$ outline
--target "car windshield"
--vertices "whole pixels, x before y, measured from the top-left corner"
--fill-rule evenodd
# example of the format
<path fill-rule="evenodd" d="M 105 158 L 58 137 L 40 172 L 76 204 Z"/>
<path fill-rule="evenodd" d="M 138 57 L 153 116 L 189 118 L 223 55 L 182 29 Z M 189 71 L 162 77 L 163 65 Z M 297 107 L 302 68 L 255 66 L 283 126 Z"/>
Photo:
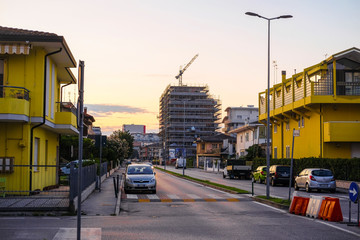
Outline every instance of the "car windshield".
<path fill-rule="evenodd" d="M 331 176 L 333 175 L 331 171 L 329 170 L 313 170 L 312 173 L 313 176 Z"/>
<path fill-rule="evenodd" d="M 127 174 L 131 175 L 140 174 L 153 174 L 152 168 L 149 166 L 129 166 L 128 169 Z"/>
<path fill-rule="evenodd" d="M 290 168 L 286 166 L 279 166 L 277 169 L 278 172 L 290 173 Z"/>

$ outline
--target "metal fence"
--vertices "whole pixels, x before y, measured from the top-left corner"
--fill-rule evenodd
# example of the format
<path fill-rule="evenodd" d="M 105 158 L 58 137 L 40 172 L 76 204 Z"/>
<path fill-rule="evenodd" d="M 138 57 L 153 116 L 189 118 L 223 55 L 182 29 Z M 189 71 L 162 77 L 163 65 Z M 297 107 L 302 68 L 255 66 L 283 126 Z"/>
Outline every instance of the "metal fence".
<path fill-rule="evenodd" d="M 95 182 L 96 182 L 97 176 L 97 167 L 94 163 L 94 165 L 86 166 L 81 168 L 82 172 L 81 173 L 81 192 Z M 72 165 L 71 163 L 69 180 L 70 184 L 70 201 L 74 200 L 74 199 L 78 194 L 78 176 L 79 172 L 77 168 L 76 169 L 73 163 Z"/>

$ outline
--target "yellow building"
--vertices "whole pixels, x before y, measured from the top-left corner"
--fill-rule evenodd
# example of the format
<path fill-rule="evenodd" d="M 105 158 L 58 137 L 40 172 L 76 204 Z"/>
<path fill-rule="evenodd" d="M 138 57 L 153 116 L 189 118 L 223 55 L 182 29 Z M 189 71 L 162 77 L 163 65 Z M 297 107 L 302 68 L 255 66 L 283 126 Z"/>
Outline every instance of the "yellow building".
<path fill-rule="evenodd" d="M 360 157 L 360 49 L 352 48 L 333 55 L 316 65 L 309 67 L 287 79 L 283 71 L 282 83 L 274 85 L 270 90 L 270 119 L 272 126 L 272 158 L 291 158 L 291 153 L 293 129 L 300 130 L 300 137 L 295 137 L 294 158 L 312 157 L 327 158 L 345 158 Z M 267 91 L 259 93 L 259 121 L 266 123 L 267 117 Z"/>
<path fill-rule="evenodd" d="M 33 191 L 46 189 L 57 185 L 58 166 L 59 160 L 59 140 L 60 134 L 78 134 L 77 128 L 76 109 L 61 101 L 61 84 L 76 84 L 76 79 L 69 68 L 76 68 L 76 62 L 64 38 L 55 34 L 28 30 L 0 27 L 0 178 L 6 178 L 6 191 L 10 194 L 28 194 Z"/>

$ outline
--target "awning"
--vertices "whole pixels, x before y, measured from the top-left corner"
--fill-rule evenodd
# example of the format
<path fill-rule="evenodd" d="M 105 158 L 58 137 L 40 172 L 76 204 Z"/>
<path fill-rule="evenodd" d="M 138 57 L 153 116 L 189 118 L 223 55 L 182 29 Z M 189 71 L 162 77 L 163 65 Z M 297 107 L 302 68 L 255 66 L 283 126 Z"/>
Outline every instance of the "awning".
<path fill-rule="evenodd" d="M 12 44 L 0 43 L 0 54 L 21 54 L 28 55 L 30 50 L 30 44 Z"/>

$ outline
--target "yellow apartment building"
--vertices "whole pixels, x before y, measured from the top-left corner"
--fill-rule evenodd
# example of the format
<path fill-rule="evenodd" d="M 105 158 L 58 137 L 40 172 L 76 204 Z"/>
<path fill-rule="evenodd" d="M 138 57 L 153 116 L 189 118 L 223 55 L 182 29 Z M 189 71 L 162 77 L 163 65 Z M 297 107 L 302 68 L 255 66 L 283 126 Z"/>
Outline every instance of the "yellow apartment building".
<path fill-rule="evenodd" d="M 0 27 L 0 178 L 5 178 L 7 194 L 19 194 L 26 195 L 32 192 L 53 187 L 58 184 L 58 175 L 59 153 L 59 139 L 61 134 L 78 134 L 77 125 L 76 110 L 71 103 L 62 103 L 61 92 L 63 84 L 76 84 L 76 79 L 69 68 L 76 68 L 76 62 L 64 38 L 52 33 L 34 31 L 3 27 Z"/>
<path fill-rule="evenodd" d="M 287 79 L 283 71 L 282 82 L 273 86 L 269 91 L 270 107 L 270 116 L 272 139 L 272 158 L 291 158 L 291 153 L 293 129 L 300 130 L 300 137 L 295 137 L 294 158 L 312 157 L 325 158 L 347 158 L 360 157 L 360 50 L 356 48 L 352 48 L 335 54 L 315 65 L 309 67 Z M 267 91 L 259 93 L 259 121 L 266 124 L 267 118 Z"/>

